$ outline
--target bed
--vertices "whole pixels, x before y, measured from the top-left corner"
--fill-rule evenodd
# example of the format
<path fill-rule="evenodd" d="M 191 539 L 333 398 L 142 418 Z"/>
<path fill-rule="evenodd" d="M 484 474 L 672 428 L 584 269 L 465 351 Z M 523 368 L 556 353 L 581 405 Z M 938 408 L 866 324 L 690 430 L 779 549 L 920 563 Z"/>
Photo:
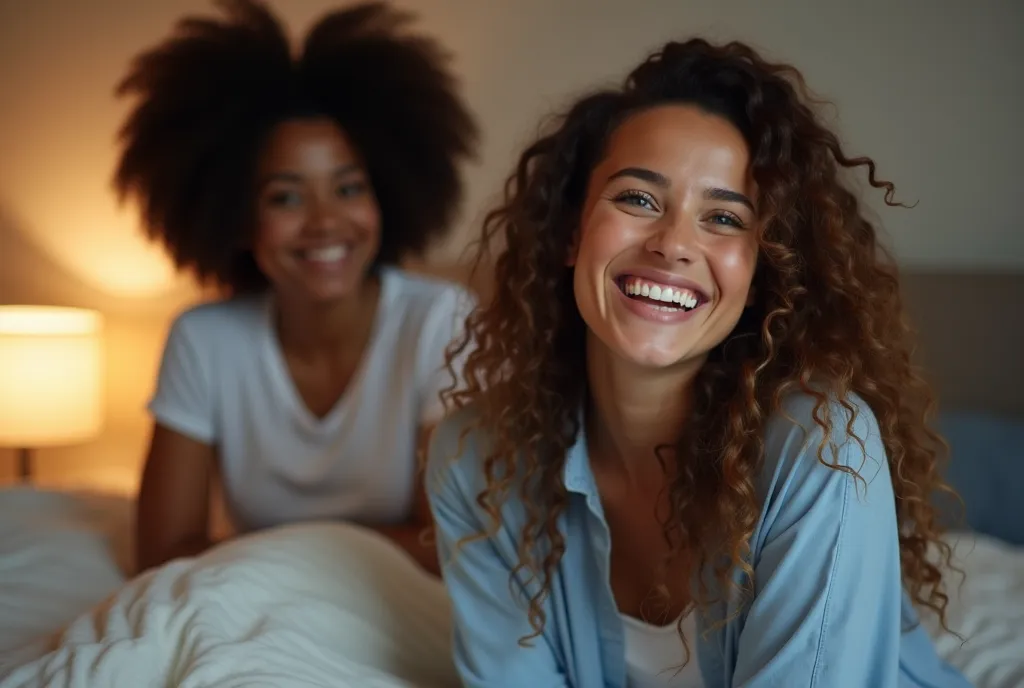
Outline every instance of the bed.
<path fill-rule="evenodd" d="M 0 491 L 0 688 L 58 685 L 70 688 L 164 686 L 231 688 L 235 686 L 357 686 L 361 688 L 439 688 L 458 685 L 449 656 L 450 621 L 441 584 L 417 570 L 400 550 L 367 530 L 340 524 L 310 524 L 282 528 L 234 540 L 196 560 L 181 560 L 129 581 L 131 499 L 82 491 L 49 492 L 18 488 Z M 1024 350 L 1021 322 L 977 317 L 975 324 L 948 330 L 948 314 L 959 299 L 1006 314 L 1024 299 L 1024 277 L 1003 281 L 939 275 L 908 281 L 911 306 L 925 335 L 960 334 L 962 345 L 925 346 L 922 355 L 937 375 L 944 402 L 943 431 L 951 440 L 953 455 L 949 476 L 967 501 L 966 521 L 949 520 L 961 529 L 947 536 L 967 579 L 950 589 L 949 626 L 967 641 L 943 630 L 928 615 L 923 618 L 941 655 L 961 669 L 979 688 L 1021 688 L 1024 684 L 1024 521 L 1014 496 L 1024 491 L 1024 404 L 1019 387 L 1021 358 L 1009 354 Z M 1009 363 L 999 364 L 1000 347 Z M 993 339 L 978 333 L 987 326 Z"/>
<path fill-rule="evenodd" d="M 440 688 L 457 685 L 448 657 L 449 616 L 441 585 L 417 570 L 401 552 L 369 531 L 340 524 L 310 524 L 283 528 L 236 540 L 197 561 L 178 561 L 123 584 L 127 578 L 117 562 L 126 558 L 129 500 L 83 493 L 58 493 L 10 490 L 0 495 L 0 688 L 22 688 L 56 685 L 78 688 L 163 685 L 188 686 L 348 686 L 372 688 Z M 952 588 L 948 616 L 950 627 L 966 639 L 965 644 L 925 616 L 940 653 L 966 673 L 978 688 L 1021 688 L 1024 676 L 1024 549 L 980 533 L 949 535 L 966 582 Z"/>

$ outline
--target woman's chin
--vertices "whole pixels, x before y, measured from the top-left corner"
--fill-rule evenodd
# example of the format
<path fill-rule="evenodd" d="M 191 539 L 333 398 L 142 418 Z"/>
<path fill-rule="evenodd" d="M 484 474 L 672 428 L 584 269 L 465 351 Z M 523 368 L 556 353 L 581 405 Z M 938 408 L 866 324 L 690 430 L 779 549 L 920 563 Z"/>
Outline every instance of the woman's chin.
<path fill-rule="evenodd" d="M 299 284 L 293 285 L 286 289 L 278 288 L 278 292 L 286 292 L 289 297 L 289 301 L 305 303 L 311 306 L 324 306 L 354 298 L 359 294 L 361 285 L 335 282 L 324 282 L 317 280 L 315 281 L 304 281 Z"/>
<path fill-rule="evenodd" d="M 706 354 L 694 351 L 693 347 L 683 345 L 679 340 L 663 342 L 653 341 L 649 338 L 640 339 L 620 336 L 605 347 L 614 354 L 613 358 L 617 359 L 628 366 L 639 369 L 654 371 L 662 370 L 669 371 L 692 364 L 699 366 L 706 358 Z"/>

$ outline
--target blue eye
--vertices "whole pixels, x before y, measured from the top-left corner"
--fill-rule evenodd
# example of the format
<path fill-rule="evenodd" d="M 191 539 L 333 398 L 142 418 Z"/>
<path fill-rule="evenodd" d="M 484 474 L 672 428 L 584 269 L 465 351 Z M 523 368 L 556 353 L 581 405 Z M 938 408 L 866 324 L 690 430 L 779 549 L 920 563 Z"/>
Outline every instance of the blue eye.
<path fill-rule="evenodd" d="M 622 193 L 615 197 L 616 202 L 646 210 L 655 211 L 656 209 L 653 197 L 648 193 L 638 190 L 629 190 Z"/>
<path fill-rule="evenodd" d="M 739 229 L 745 228 L 743 222 L 737 217 L 729 213 L 721 212 L 715 212 L 708 218 L 712 223 L 722 225 L 733 227 Z"/>

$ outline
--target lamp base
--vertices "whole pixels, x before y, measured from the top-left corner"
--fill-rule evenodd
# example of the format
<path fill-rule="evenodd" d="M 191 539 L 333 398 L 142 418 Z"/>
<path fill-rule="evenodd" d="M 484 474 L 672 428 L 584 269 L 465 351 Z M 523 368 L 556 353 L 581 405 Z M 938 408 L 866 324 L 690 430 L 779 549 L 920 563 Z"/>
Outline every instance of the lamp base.
<path fill-rule="evenodd" d="M 20 448 L 16 450 L 17 455 L 18 477 L 21 482 L 30 482 L 32 475 L 32 450 L 29 448 Z"/>

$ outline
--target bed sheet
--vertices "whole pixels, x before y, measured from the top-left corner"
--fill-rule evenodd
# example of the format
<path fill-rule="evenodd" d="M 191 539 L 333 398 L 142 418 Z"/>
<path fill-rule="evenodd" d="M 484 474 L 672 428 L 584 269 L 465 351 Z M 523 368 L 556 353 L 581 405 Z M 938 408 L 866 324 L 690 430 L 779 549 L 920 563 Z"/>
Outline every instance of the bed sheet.
<path fill-rule="evenodd" d="M 946 539 L 954 548 L 954 563 L 966 574 L 949 573 L 947 589 L 950 598 L 947 610 L 947 626 L 956 634 L 944 631 L 933 615 L 924 615 L 922 620 L 935 640 L 937 650 L 941 656 L 959 669 L 979 688 L 1024 688 L 1024 547 L 1014 546 L 991 537 L 977 534 L 961 533 L 947 535 Z"/>

